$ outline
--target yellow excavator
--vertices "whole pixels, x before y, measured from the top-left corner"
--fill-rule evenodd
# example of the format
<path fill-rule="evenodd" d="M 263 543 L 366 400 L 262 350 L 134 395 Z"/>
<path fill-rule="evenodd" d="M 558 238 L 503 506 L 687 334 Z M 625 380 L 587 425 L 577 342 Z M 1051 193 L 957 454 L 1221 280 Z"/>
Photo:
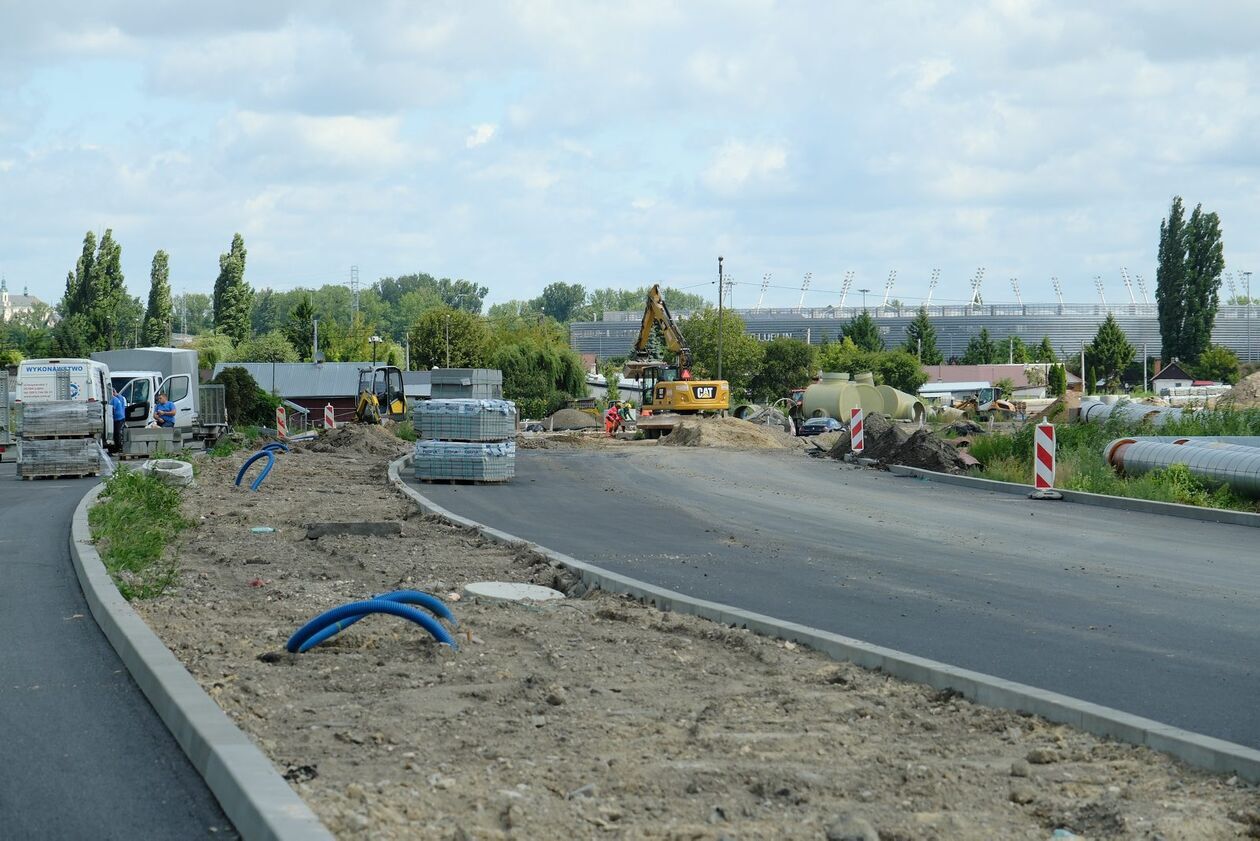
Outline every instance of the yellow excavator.
<path fill-rule="evenodd" d="M 407 407 L 405 391 L 401 371 L 398 367 L 386 365 L 375 365 L 360 369 L 358 396 L 354 418 L 358 423 L 379 424 L 384 417 L 398 421 L 405 418 Z"/>
<path fill-rule="evenodd" d="M 641 329 L 629 359 L 623 369 L 624 376 L 643 381 L 643 405 L 636 427 L 651 439 L 670 433 L 684 415 L 715 414 L 730 408 L 729 383 L 724 380 L 696 380 L 691 377 L 691 351 L 660 293 L 659 285 L 654 285 L 648 292 Z M 651 352 L 652 336 L 659 325 L 666 349 L 676 357 L 673 364 L 654 358 Z"/>

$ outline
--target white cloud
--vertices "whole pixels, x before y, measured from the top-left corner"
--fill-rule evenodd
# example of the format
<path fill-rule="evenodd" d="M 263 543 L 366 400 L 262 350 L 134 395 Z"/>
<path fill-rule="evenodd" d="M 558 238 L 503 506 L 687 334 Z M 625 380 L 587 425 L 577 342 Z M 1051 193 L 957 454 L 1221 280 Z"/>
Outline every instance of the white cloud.
<path fill-rule="evenodd" d="M 467 148 L 475 148 L 483 145 L 489 142 L 495 135 L 497 131 L 497 125 L 490 123 L 483 123 L 475 126 L 466 139 L 465 144 Z"/>
<path fill-rule="evenodd" d="M 418 154 L 400 135 L 400 119 L 396 117 L 371 118 L 352 116 L 319 117 L 297 114 L 271 114 L 243 111 L 235 115 L 229 130 L 235 135 L 233 144 L 240 154 L 250 155 L 255 153 L 287 159 L 291 162 L 341 168 L 378 170 L 405 165 Z"/>
<path fill-rule="evenodd" d="M 725 143 L 718 149 L 711 163 L 701 175 L 701 180 L 710 190 L 721 195 L 733 195 L 750 186 L 763 185 L 778 183 L 787 168 L 787 149 L 780 143 L 748 142 L 733 140 Z"/>

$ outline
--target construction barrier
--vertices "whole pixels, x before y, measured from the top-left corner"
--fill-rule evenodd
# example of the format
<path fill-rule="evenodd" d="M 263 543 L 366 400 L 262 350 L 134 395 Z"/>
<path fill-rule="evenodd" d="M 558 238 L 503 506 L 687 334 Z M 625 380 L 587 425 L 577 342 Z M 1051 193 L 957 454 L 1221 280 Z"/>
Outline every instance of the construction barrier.
<path fill-rule="evenodd" d="M 279 406 L 276 410 L 276 426 L 278 437 L 282 439 L 287 438 L 287 427 L 286 412 L 284 406 Z"/>
<path fill-rule="evenodd" d="M 862 408 L 851 408 L 851 415 L 850 431 L 851 451 L 859 455 L 864 452 L 864 417 Z"/>
<path fill-rule="evenodd" d="M 324 425 L 325 429 L 331 430 L 336 428 L 335 415 L 334 408 L 331 403 L 325 405 L 324 414 Z"/>
<path fill-rule="evenodd" d="M 1039 490 L 1048 490 L 1053 489 L 1054 485 L 1056 461 L 1056 441 L 1054 424 L 1042 423 L 1036 426 L 1034 438 L 1034 489 Z"/>

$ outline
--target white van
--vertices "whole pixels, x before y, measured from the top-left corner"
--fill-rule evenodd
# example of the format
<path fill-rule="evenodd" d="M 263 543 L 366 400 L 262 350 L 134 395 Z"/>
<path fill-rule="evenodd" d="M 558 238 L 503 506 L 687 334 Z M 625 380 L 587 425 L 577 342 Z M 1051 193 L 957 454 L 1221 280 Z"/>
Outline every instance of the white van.
<path fill-rule="evenodd" d="M 99 402 L 105 404 L 105 409 L 102 413 L 104 422 L 102 433 L 108 441 L 113 429 L 112 412 L 108 410 L 108 403 L 113 394 L 109 366 L 96 360 L 67 358 L 69 359 L 28 359 L 21 362 L 18 367 L 15 392 L 15 404 L 45 402 L 58 399 L 56 387 L 58 373 L 64 371 L 69 373 L 69 399 L 75 401 Z"/>

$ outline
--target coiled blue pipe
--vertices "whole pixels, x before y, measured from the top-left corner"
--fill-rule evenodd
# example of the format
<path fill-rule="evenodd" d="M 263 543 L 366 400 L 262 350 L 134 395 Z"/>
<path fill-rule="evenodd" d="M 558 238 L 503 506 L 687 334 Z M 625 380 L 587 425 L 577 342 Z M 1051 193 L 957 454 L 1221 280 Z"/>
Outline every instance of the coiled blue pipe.
<path fill-rule="evenodd" d="M 436 640 L 457 650 L 458 646 L 453 638 L 442 625 L 429 615 L 407 605 L 384 599 L 373 599 L 365 601 L 349 603 L 323 613 L 308 622 L 292 635 L 286 643 L 286 649 L 291 652 L 304 651 L 303 643 L 328 625 L 350 617 L 360 618 L 369 613 L 383 613 L 410 620 L 427 630 Z"/>
<path fill-rule="evenodd" d="M 288 446 L 284 443 L 279 441 L 270 441 L 261 448 L 262 451 L 273 450 L 278 450 L 287 453 L 290 451 Z"/>
<path fill-rule="evenodd" d="M 264 449 L 249 457 L 239 470 L 235 480 L 235 485 L 240 486 L 245 473 L 253 463 L 265 457 L 267 459 L 267 463 L 260 473 L 253 481 L 250 486 L 251 491 L 256 491 L 269 473 L 275 462 L 275 451 Z"/>
<path fill-rule="evenodd" d="M 458 625 L 458 621 L 444 603 L 436 597 L 430 594 L 412 590 L 400 590 L 374 596 L 371 600 L 384 600 L 398 603 L 420 605 L 439 617 L 447 620 L 453 624 Z M 298 650 L 299 653 L 305 652 L 352 625 L 368 614 L 362 613 L 352 617 L 329 623 L 303 643 Z"/>

